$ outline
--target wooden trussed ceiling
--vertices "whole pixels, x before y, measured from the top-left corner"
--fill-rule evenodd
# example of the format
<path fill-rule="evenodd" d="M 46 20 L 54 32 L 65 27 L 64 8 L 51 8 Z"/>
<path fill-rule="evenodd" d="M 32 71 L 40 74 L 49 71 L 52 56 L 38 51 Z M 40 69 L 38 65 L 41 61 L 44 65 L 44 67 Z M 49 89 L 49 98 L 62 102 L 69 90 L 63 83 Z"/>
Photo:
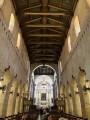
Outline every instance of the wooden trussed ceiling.
<path fill-rule="evenodd" d="M 66 37 L 67 37 L 67 33 L 69 29 L 72 17 L 73 17 L 74 11 L 78 0 L 12 0 L 14 5 L 20 26 L 25 43 L 26 44 L 30 59 L 31 63 L 41 62 L 46 63 L 44 62 L 57 63 L 58 62 L 63 45 Z"/>
<path fill-rule="evenodd" d="M 51 68 L 47 66 L 42 66 L 38 67 L 36 70 L 35 68 L 34 75 L 54 75 L 54 70 Z"/>

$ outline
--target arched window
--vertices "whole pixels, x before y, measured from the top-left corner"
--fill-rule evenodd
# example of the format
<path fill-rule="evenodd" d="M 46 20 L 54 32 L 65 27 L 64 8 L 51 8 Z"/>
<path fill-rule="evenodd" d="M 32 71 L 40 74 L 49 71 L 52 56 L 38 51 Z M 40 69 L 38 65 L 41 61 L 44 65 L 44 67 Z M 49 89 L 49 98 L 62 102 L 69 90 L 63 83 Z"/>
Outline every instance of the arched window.
<path fill-rule="evenodd" d="M 17 43 L 17 47 L 19 50 L 20 46 L 21 36 L 19 32 L 18 34 Z"/>
<path fill-rule="evenodd" d="M 68 40 L 68 49 L 70 53 L 71 51 L 71 40 L 69 35 Z"/>
<path fill-rule="evenodd" d="M 8 28 L 10 31 L 11 33 L 13 31 L 15 20 L 13 12 L 10 17 L 9 28 Z"/>
<path fill-rule="evenodd" d="M 2 7 L 4 0 L 0 0 L 0 9 Z"/>
<path fill-rule="evenodd" d="M 80 27 L 79 23 L 78 16 L 76 16 L 74 21 L 74 25 L 77 38 L 81 30 Z"/>
<path fill-rule="evenodd" d="M 60 60 L 60 70 L 62 73 L 62 64 Z"/>
<path fill-rule="evenodd" d="M 90 0 L 87 0 L 87 2 L 90 8 Z"/>

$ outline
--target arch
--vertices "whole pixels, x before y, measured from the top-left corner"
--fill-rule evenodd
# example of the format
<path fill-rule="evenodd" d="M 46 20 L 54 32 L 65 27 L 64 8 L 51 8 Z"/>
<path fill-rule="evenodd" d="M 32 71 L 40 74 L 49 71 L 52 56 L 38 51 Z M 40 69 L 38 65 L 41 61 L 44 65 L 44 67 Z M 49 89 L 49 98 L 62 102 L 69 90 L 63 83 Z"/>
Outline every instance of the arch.
<path fill-rule="evenodd" d="M 81 30 L 80 27 L 78 16 L 76 16 L 74 22 L 74 24 L 76 36 L 77 38 Z"/>
<path fill-rule="evenodd" d="M 90 8 L 90 0 L 87 0 L 88 5 Z"/>
<path fill-rule="evenodd" d="M 56 73 L 57 75 L 58 71 L 58 66 L 55 64 L 45 64 L 45 66 L 51 67 Z M 39 63 L 37 64 L 31 64 L 31 75 L 35 69 L 41 66 L 43 66 L 42 62 L 41 64 Z"/>
<path fill-rule="evenodd" d="M 67 94 L 65 86 L 64 88 L 64 93 L 65 105 L 65 113 L 69 113 L 69 105 L 67 97 L 68 97 Z"/>
<path fill-rule="evenodd" d="M 19 50 L 20 47 L 21 35 L 22 34 L 18 33 L 17 42 L 17 47 Z"/>
<path fill-rule="evenodd" d="M 20 113 L 20 103 L 21 91 L 21 81 L 18 86 L 18 88 L 16 98 L 15 109 L 14 114 L 18 114 L 19 111 Z"/>
<path fill-rule="evenodd" d="M 80 72 L 79 72 L 79 91 L 80 91 L 80 100 L 81 100 L 81 105 L 82 105 L 82 112 L 83 112 L 83 116 L 86 117 L 90 118 L 90 113 L 89 112 L 90 111 L 90 92 L 88 90 L 85 89 L 87 88 L 87 81 L 88 81 L 88 85 L 90 85 L 90 81 L 86 79 L 86 72 L 84 70 L 80 70 Z M 89 86 L 88 87 L 89 87 Z"/>
<path fill-rule="evenodd" d="M 69 35 L 68 40 L 68 50 L 70 54 L 71 51 L 71 39 Z"/>
<path fill-rule="evenodd" d="M 60 99 L 63 100 L 64 98 L 64 92 L 63 94 L 64 90 L 63 92 L 63 86 L 61 82 L 60 84 Z"/>
<path fill-rule="evenodd" d="M 14 32 L 13 31 L 15 20 L 15 18 L 13 13 L 11 13 L 9 25 L 9 28 L 8 28 L 10 32 Z"/>
<path fill-rule="evenodd" d="M 1 8 L 4 2 L 4 0 L 0 0 L 0 8 Z"/>
<path fill-rule="evenodd" d="M 80 97 L 79 93 L 80 95 L 78 88 L 75 78 L 73 78 L 72 81 L 72 87 L 74 94 L 75 104 L 76 108 L 76 112 L 77 116 L 83 117 L 82 116 L 82 111 L 81 104 Z M 78 101 L 78 102 L 77 103 L 77 101 Z"/>
<path fill-rule="evenodd" d="M 3 77 L 1 77 L 0 86 L 1 87 L 3 88 L 0 90 L 0 116 L 3 117 L 4 113 L 3 112 L 5 108 L 4 107 L 4 102 L 5 102 L 8 90 L 8 85 L 10 84 L 8 84 L 10 81 L 10 67 L 8 68 L 6 68 L 3 73 Z"/>
<path fill-rule="evenodd" d="M 73 115 L 73 106 L 72 95 L 69 83 L 67 81 L 67 88 L 66 86 L 68 99 L 69 105 L 69 113 Z"/>
<path fill-rule="evenodd" d="M 51 66 L 46 64 L 45 66 L 47 66 L 51 68 L 56 72 L 54 68 Z M 36 67 L 33 69 L 33 71 L 39 67 L 44 65 L 40 65 Z"/>
<path fill-rule="evenodd" d="M 8 104 L 6 116 L 11 116 L 12 114 L 13 105 L 14 101 L 15 94 L 17 85 L 17 80 L 16 76 L 13 80 L 11 87 L 11 89 L 9 95 Z"/>
<path fill-rule="evenodd" d="M 20 113 L 23 113 L 23 101 L 25 90 L 25 86 L 23 86 L 21 93 L 20 106 Z"/>
<path fill-rule="evenodd" d="M 60 81 L 60 100 L 64 100 L 64 87 Z M 65 108 L 64 107 L 66 106 L 60 106 L 60 110 L 63 110 L 65 113 Z"/>
<path fill-rule="evenodd" d="M 25 86 L 25 90 L 24 97 L 27 98 L 29 97 L 29 89 L 28 82 L 26 82 Z"/>

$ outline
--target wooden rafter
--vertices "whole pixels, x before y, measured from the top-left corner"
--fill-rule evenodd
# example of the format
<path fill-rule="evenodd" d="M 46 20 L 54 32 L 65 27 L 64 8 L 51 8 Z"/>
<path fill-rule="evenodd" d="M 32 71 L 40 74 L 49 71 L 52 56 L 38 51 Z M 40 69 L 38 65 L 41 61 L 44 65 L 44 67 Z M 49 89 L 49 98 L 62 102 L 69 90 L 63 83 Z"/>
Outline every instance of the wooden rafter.
<path fill-rule="evenodd" d="M 73 12 L 69 10 L 59 6 L 59 7 L 51 4 L 47 4 L 49 5 L 47 6 L 55 9 L 60 10 L 63 12 L 67 12 L 67 11 L 72 13 Z"/>
<path fill-rule="evenodd" d="M 55 54 L 32 54 L 29 56 L 33 57 L 31 56 L 38 57 L 36 56 L 40 57 L 38 56 L 45 56 L 43 57 L 48 56 L 53 56 L 53 57 L 57 56 L 58 58 L 58 54 L 54 55 Z"/>
<path fill-rule="evenodd" d="M 59 49 L 58 51 L 50 50 L 52 51 L 48 50 L 47 50 L 35 51 L 37 50 L 33 51 L 29 51 L 33 54 L 33 53 L 38 54 L 44 54 L 42 53 L 46 54 L 51 55 L 52 52 L 52 55 L 56 55 L 59 54 Z"/>
<path fill-rule="evenodd" d="M 59 60 L 56 58 L 52 59 L 52 58 L 43 57 L 45 58 L 38 58 L 38 60 L 52 60 L 50 61 L 55 60 Z M 30 59 L 33 60 L 33 58 Z M 34 57 L 34 59 L 35 59 L 35 58 Z"/>
<path fill-rule="evenodd" d="M 42 17 L 38 17 L 38 18 L 33 19 L 24 23 L 24 25 L 37 21 L 42 19 Z"/>
<path fill-rule="evenodd" d="M 33 64 L 36 63 L 51 63 L 58 64 L 58 61 L 54 60 L 50 61 L 52 60 L 33 60 L 29 63 Z"/>
<path fill-rule="evenodd" d="M 34 28 L 41 27 L 54 27 L 52 28 L 57 27 L 58 27 L 62 28 L 63 26 L 59 24 L 44 24 L 46 25 L 42 24 L 28 24 L 30 25 L 25 25 L 25 27 L 36 27 Z"/>
<path fill-rule="evenodd" d="M 38 44 L 36 44 L 32 46 L 28 45 L 30 46 L 27 45 L 27 48 L 30 49 L 35 49 L 33 48 L 39 49 L 37 48 L 42 47 Z M 54 48 L 59 49 L 60 47 L 60 45 L 50 45 L 49 48 Z"/>
<path fill-rule="evenodd" d="M 52 16 L 50 15 L 58 16 L 56 15 L 62 16 L 71 15 L 71 13 L 69 12 L 64 12 L 66 13 L 62 12 L 63 13 L 59 12 L 24 12 L 24 15 L 47 15 Z"/>
<path fill-rule="evenodd" d="M 69 26 L 64 22 L 60 21 L 60 19 L 58 19 L 51 17 L 47 17 L 47 19 L 60 24 L 67 27 Z"/>
<path fill-rule="evenodd" d="M 28 10 L 39 7 L 42 7 L 42 4 L 38 4 L 36 5 L 32 5 L 34 6 L 27 7 L 20 9 L 19 10 L 18 12 L 17 10 L 17 14 L 23 13 L 24 11 Z"/>
<path fill-rule="evenodd" d="M 60 50 L 52 49 L 34 49 L 32 50 L 33 49 L 27 51 L 33 52 L 44 51 L 48 51 L 46 52 L 51 51 L 52 52 L 53 51 L 58 52 Z"/>
<path fill-rule="evenodd" d="M 61 34 L 63 34 L 63 32 L 50 28 L 47 28 L 47 30 L 48 30 Z"/>
<path fill-rule="evenodd" d="M 26 42 L 26 44 L 42 44 L 40 45 L 49 44 L 57 44 L 62 45 L 62 42 L 51 42 L 47 41 L 49 42 Z"/>
<path fill-rule="evenodd" d="M 47 47 L 45 48 L 46 47 L 40 48 L 41 47 L 37 48 L 32 48 L 29 50 L 44 50 L 42 49 L 47 50 L 55 50 L 59 51 L 60 48 L 59 47 L 57 48 L 52 47 L 48 48 Z M 28 49 L 29 49 L 29 48 L 28 47 Z"/>
<path fill-rule="evenodd" d="M 63 37 L 63 35 L 61 34 L 28 34 L 27 37 Z"/>

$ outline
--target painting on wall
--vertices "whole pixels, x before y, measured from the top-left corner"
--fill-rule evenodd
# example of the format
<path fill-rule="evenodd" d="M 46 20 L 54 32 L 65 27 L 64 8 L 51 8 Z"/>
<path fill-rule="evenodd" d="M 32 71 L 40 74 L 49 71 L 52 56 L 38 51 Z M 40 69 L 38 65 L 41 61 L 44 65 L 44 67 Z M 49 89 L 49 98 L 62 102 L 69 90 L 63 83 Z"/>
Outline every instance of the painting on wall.
<path fill-rule="evenodd" d="M 46 93 L 42 93 L 41 96 L 41 101 L 46 101 Z"/>

